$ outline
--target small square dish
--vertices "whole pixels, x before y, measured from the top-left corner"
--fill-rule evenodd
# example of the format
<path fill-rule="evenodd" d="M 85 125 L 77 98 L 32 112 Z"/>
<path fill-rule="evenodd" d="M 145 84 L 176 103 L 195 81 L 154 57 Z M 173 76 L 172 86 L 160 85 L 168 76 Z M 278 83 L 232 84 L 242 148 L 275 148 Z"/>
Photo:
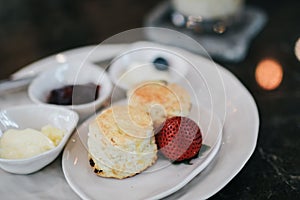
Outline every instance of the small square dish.
<path fill-rule="evenodd" d="M 57 157 L 64 147 L 76 126 L 79 118 L 77 113 L 68 109 L 50 105 L 25 105 L 0 110 L 0 167 L 7 172 L 18 174 L 29 174 L 37 171 L 49 164 Z M 46 136 L 38 131 L 47 126 L 55 127 L 55 130 L 62 130 L 61 138 L 52 144 L 50 135 Z M 20 152 L 25 154 L 31 154 L 33 149 L 39 149 L 40 144 L 47 142 L 47 138 L 50 138 L 51 148 L 29 157 L 25 156 L 24 157 L 20 156 Z M 21 134 L 26 134 L 29 133 L 25 140 L 25 135 L 19 135 Z M 31 147 L 32 144 L 37 144 L 37 147 Z M 13 134 L 8 134 L 9 130 Z M 32 137 L 34 135 L 38 137 Z M 24 130 L 28 131 L 25 133 Z M 31 145 L 26 145 L 30 143 Z M 15 137 L 19 136 L 19 138 Z"/>

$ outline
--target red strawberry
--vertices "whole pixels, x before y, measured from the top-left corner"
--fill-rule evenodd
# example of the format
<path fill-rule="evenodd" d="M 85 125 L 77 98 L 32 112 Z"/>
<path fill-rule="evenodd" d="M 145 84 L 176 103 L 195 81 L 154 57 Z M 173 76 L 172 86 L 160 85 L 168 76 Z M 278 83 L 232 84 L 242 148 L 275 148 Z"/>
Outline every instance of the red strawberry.
<path fill-rule="evenodd" d="M 198 154 L 202 144 L 202 135 L 200 129 L 196 123 L 192 120 L 186 117 L 179 117 L 178 116 L 167 119 L 159 131 L 155 136 L 158 147 L 163 155 L 169 159 L 173 161 L 181 161 L 190 159 L 194 157 Z"/>

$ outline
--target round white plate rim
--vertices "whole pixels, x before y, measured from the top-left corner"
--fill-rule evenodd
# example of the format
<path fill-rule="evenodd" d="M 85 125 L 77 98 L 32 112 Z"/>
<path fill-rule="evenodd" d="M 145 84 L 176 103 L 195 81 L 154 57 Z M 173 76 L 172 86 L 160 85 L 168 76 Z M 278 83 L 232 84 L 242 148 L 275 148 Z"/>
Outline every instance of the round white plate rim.
<path fill-rule="evenodd" d="M 120 51 L 128 46 L 128 44 L 102 44 L 100 45 L 94 45 L 84 46 L 68 50 L 54 54 L 38 60 L 32 63 L 25 66 L 13 74 L 12 75 L 12 79 L 17 79 L 38 74 L 40 72 L 44 71 L 54 65 L 66 63 L 69 60 L 83 60 L 87 59 L 87 61 L 91 62 L 95 62 L 99 61 L 98 58 L 101 58 L 101 60 L 105 60 L 110 58 L 113 56 L 117 55 Z M 110 49 L 106 52 L 102 49 Z"/>
<path fill-rule="evenodd" d="M 163 198 L 177 191 L 181 188 L 187 184 L 198 174 L 203 170 L 210 164 L 217 154 L 220 148 L 222 139 L 222 128 L 221 128 L 218 133 L 217 140 L 212 148 L 201 164 L 195 169 L 191 171 L 191 173 L 187 175 L 189 176 L 184 177 L 180 183 L 169 189 L 154 196 L 150 196 L 147 200 L 158 199 Z M 79 137 L 78 132 L 82 132 L 79 130 L 83 128 L 92 120 L 96 118 L 95 114 L 86 120 L 78 127 L 76 132 L 73 134 L 68 143 L 67 143 L 63 153 L 62 162 L 62 166 L 63 172 L 68 183 L 75 193 L 83 199 L 92 199 L 91 195 L 87 195 L 80 187 L 83 183 L 75 183 L 74 179 L 73 181 L 72 179 L 72 175 L 69 174 L 70 170 L 66 167 L 68 160 L 69 162 L 68 158 L 70 155 L 70 148 L 76 148 L 77 145 L 82 145 L 82 142 L 77 142 L 75 146 L 72 147 L 72 141 L 76 141 L 80 140 L 80 135 Z M 217 123 L 221 125 L 220 119 L 216 118 Z M 119 102 L 114 103 L 118 104 L 124 101 L 120 100 Z M 206 109 L 202 108 L 203 109 L 207 112 Z"/>
<path fill-rule="evenodd" d="M 252 140 L 251 145 L 247 150 L 247 154 L 243 155 L 243 160 L 238 167 L 230 165 L 228 162 L 228 167 L 233 170 L 228 171 L 226 180 L 216 183 L 211 190 L 206 192 L 207 193 L 201 197 L 204 198 L 209 198 L 220 190 L 231 180 L 236 176 L 246 163 L 249 159 L 253 152 L 255 148 L 258 135 L 259 123 L 259 119 L 257 107 L 253 98 L 246 88 L 243 85 L 232 73 L 220 66 L 219 67 L 222 76 L 223 75 L 228 76 L 229 81 L 237 85 L 239 92 L 243 92 L 246 97 L 247 103 L 249 103 L 252 108 L 251 111 L 252 111 L 248 117 L 255 121 L 254 122 L 250 136 Z M 44 64 L 52 64 L 57 63 L 54 56 L 50 56 L 36 62 L 25 67 L 19 71 L 14 74 L 13 77 L 17 78 L 25 75 L 32 70 L 38 69 L 42 71 Z M 121 50 L 119 49 L 127 48 L 129 44 L 114 44 L 110 45 L 107 45 L 102 48 L 96 49 L 100 51 L 108 47 L 111 55 L 107 57 L 115 55 Z M 80 53 L 87 53 L 84 51 L 91 51 L 97 46 L 95 45 L 91 46 L 86 46 L 62 52 L 67 54 L 71 57 L 73 52 Z M 190 188 L 188 193 L 185 194 L 185 196 L 181 196 L 180 199 L 189 199 L 193 196 L 199 198 L 196 188 Z M 229 150 L 221 144 L 220 152 L 226 152 Z M 215 175 L 215 171 L 212 169 L 205 169 L 210 172 L 211 176 Z M 98 56 L 99 60 L 107 59 L 100 54 Z M 201 188 L 202 183 L 198 183 L 197 186 Z M 216 160 L 222 161 L 222 158 L 216 158 Z M 207 181 L 211 178 L 210 177 L 204 179 Z M 226 135 L 226 131 L 222 133 Z M 230 135 L 231 133 L 227 133 Z M 218 164 L 215 165 L 218 166 Z"/>
<path fill-rule="evenodd" d="M 254 99 L 247 89 L 245 87 L 231 72 L 224 68 L 219 66 L 219 68 L 222 72 L 221 73 L 230 77 L 232 81 L 233 81 L 241 87 L 242 91 L 247 97 L 249 101 L 251 107 L 253 108 L 252 111 L 254 111 L 254 122 L 255 120 L 253 135 L 253 141 L 250 143 L 252 144 L 251 149 L 249 149 L 248 153 L 244 158 L 244 162 L 242 163 L 241 164 L 239 168 L 234 171 L 231 171 L 231 175 L 227 178 L 227 180 L 222 182 L 219 186 L 214 188 L 214 191 L 209 194 L 207 192 L 207 195 L 200 198 L 205 199 L 206 199 L 212 196 L 222 189 L 223 188 L 239 173 L 248 161 L 253 153 L 255 149 L 257 142 L 260 121 L 259 118 L 258 110 Z M 222 144 L 220 150 L 221 151 L 222 149 Z"/>

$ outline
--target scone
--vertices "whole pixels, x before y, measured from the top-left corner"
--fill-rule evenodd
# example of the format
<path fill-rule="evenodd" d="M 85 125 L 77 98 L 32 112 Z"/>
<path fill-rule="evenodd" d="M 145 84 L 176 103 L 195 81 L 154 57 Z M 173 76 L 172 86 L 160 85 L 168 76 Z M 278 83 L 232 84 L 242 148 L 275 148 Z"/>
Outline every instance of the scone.
<path fill-rule="evenodd" d="M 182 87 L 174 83 L 170 84 L 163 81 L 148 81 L 138 85 L 127 92 L 128 104 L 135 107 L 141 107 L 145 112 L 149 113 L 152 119 L 155 127 L 161 123 L 167 118 L 174 116 L 186 116 L 189 114 L 191 107 L 191 101 L 189 93 Z"/>
<path fill-rule="evenodd" d="M 141 109 L 130 106 L 113 106 L 103 111 L 89 126 L 88 142 L 89 160 L 90 164 L 93 168 L 95 173 L 100 176 L 121 179 L 132 176 L 141 172 L 153 164 L 154 164 L 157 158 L 157 145 L 156 147 L 153 131 L 153 125 L 150 116 Z"/>

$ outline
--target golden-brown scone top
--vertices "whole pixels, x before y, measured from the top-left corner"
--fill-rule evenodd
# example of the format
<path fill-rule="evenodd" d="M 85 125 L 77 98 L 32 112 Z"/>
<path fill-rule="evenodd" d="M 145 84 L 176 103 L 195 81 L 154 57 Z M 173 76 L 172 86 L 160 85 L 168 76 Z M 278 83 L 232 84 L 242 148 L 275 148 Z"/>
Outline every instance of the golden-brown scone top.
<path fill-rule="evenodd" d="M 151 115 L 154 124 L 159 124 L 167 118 L 173 116 L 186 116 L 189 114 L 191 107 L 191 99 L 189 93 L 182 87 L 174 83 L 168 84 L 162 81 L 148 81 L 140 84 L 133 88 L 127 92 L 128 104 L 135 107 L 141 107 L 145 111 Z"/>
<path fill-rule="evenodd" d="M 99 128 L 103 135 L 104 135 L 108 138 L 114 138 L 115 143 L 122 146 L 125 141 L 123 140 L 138 140 L 141 138 L 147 138 L 153 136 L 153 125 L 149 114 L 145 113 L 143 110 L 138 107 L 135 107 L 123 105 L 119 105 L 117 106 L 113 106 L 108 109 L 103 111 L 96 119 L 97 124 Z"/>

